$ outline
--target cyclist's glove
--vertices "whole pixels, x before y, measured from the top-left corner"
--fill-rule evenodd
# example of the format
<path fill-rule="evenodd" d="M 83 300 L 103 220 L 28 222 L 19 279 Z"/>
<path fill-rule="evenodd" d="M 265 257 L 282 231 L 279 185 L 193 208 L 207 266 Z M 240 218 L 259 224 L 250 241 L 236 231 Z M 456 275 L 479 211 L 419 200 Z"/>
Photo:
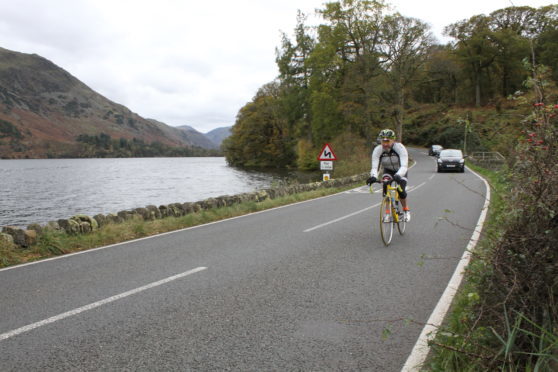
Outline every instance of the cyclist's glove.
<path fill-rule="evenodd" d="M 377 182 L 377 178 L 372 176 L 368 178 L 366 182 L 368 186 L 370 186 L 374 183 Z"/>
<path fill-rule="evenodd" d="M 401 183 L 401 176 L 399 174 L 395 174 L 393 177 L 393 178 L 396 182 Z"/>

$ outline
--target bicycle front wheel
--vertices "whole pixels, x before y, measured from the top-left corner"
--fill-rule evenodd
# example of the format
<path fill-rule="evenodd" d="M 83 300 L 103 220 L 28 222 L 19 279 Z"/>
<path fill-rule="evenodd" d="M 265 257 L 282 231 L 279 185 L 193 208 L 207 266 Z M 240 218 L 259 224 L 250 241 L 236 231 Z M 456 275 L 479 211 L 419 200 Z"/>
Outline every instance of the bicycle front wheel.
<path fill-rule="evenodd" d="M 383 243 L 387 246 L 389 245 L 392 239 L 393 235 L 394 223 L 394 219 L 392 213 L 393 208 L 392 207 L 391 199 L 387 195 L 382 201 L 380 208 L 380 230 Z"/>
<path fill-rule="evenodd" d="M 405 231 L 406 226 L 406 222 L 404 217 L 404 213 L 400 213 L 400 209 L 395 212 L 398 214 L 398 218 L 397 227 L 400 234 L 401 235 L 403 235 Z"/>

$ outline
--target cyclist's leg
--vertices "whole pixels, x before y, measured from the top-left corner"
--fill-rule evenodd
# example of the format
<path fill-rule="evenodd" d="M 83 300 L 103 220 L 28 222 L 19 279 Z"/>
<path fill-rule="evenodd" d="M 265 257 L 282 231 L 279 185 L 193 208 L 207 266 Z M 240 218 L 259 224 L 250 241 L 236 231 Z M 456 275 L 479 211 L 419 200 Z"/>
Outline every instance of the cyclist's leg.
<path fill-rule="evenodd" d="M 403 177 L 402 177 L 400 183 L 399 181 L 400 188 L 401 186 L 401 191 L 399 192 L 400 198 L 401 203 L 405 210 L 406 207 L 407 209 L 407 194 L 406 189 L 407 183 L 408 181 L 406 176 L 405 176 Z"/>
<path fill-rule="evenodd" d="M 408 205 L 407 198 L 406 186 L 407 186 L 408 179 L 407 177 L 408 173 L 403 177 L 402 178 L 400 184 L 401 188 L 400 197 L 401 205 L 402 205 L 405 217 L 404 217 L 406 221 L 410 221 L 410 209 Z"/>

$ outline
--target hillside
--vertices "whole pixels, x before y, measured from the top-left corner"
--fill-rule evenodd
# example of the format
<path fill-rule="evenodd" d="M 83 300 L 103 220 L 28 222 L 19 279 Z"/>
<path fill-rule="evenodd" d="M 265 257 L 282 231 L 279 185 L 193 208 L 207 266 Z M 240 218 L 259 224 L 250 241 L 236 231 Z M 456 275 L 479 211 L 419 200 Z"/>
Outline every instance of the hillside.
<path fill-rule="evenodd" d="M 182 125 L 184 126 L 175 127 L 180 130 L 190 139 L 196 142 L 199 146 L 210 149 L 217 149 L 219 146 L 210 139 L 207 136 L 193 128 L 187 125 Z"/>
<path fill-rule="evenodd" d="M 83 153 L 83 144 L 76 141 L 79 136 L 93 137 L 102 135 L 115 140 L 132 140 L 136 143 L 147 144 L 156 143 L 158 147 L 191 149 L 195 152 L 195 147 L 215 148 L 209 141 L 199 142 L 197 138 L 192 138 L 189 133 L 154 120 L 141 117 L 124 106 L 114 102 L 97 93 L 69 73 L 48 60 L 35 54 L 25 54 L 0 48 L 0 158 L 33 158 L 89 156 Z"/>
<path fill-rule="evenodd" d="M 205 134 L 205 136 L 211 140 L 211 141 L 219 146 L 220 146 L 224 139 L 230 136 L 231 134 L 231 127 L 219 127 Z"/>

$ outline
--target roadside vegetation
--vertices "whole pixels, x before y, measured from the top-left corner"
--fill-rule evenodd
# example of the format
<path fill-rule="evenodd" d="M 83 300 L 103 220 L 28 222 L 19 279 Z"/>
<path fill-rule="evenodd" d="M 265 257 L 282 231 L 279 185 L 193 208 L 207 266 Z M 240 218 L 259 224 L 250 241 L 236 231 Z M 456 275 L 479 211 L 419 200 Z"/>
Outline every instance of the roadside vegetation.
<path fill-rule="evenodd" d="M 466 282 L 460 290 L 448 319 L 432 343 L 433 356 L 426 369 L 433 371 L 558 371 L 558 169 L 555 164 L 558 157 L 558 105 L 545 103 L 558 101 L 556 90 L 546 78 L 548 71 L 542 67 L 535 70 L 526 85 L 532 88 L 537 99 L 532 114 L 525 118 L 523 133 L 510 159 L 507 170 L 496 172 L 477 169 L 488 179 L 493 190 L 488 222 L 481 243 L 473 253 L 473 259 L 466 272 Z"/>
<path fill-rule="evenodd" d="M 122 242 L 199 225 L 224 219 L 243 215 L 285 205 L 329 195 L 350 189 L 358 185 L 354 184 L 349 186 L 324 188 L 313 191 L 304 192 L 259 202 L 247 202 L 227 207 L 213 208 L 193 213 L 180 217 L 168 217 L 151 221 L 135 219 L 116 224 L 112 223 L 101 227 L 97 230 L 87 234 L 77 235 L 70 235 L 60 231 L 51 231 L 41 234 L 37 243 L 28 248 L 17 248 L 13 245 L 0 240 L 0 268 L 55 256 Z"/>
<path fill-rule="evenodd" d="M 499 9 L 487 15 L 480 14 L 447 26 L 444 33 L 452 40 L 444 46 L 433 39 L 426 22 L 391 12 L 386 1 L 341 0 L 327 3 L 317 11 L 319 25 L 307 25 L 307 15 L 299 13 L 293 35 L 284 34 L 275 59 L 280 73 L 277 79 L 261 87 L 250 102 L 240 109 L 231 135 L 222 145 L 228 164 L 242 167 L 318 169 L 317 154 L 324 143 L 344 143 L 345 138 L 360 139 L 369 144 L 374 142 L 379 131 L 387 127 L 394 128 L 404 144 L 422 147 L 439 144 L 447 148 L 465 148 L 466 153 L 474 151 L 498 151 L 508 157 L 522 128 L 522 119 L 529 114 L 528 107 L 513 104 L 507 97 L 520 95 L 526 90 L 523 83 L 531 74 L 523 61 L 528 60 L 551 67 L 548 80 L 558 82 L 558 4 L 534 8 L 524 6 Z M 342 151 L 342 146 L 335 145 L 334 152 Z M 347 150 L 359 151 L 349 144 Z"/>

